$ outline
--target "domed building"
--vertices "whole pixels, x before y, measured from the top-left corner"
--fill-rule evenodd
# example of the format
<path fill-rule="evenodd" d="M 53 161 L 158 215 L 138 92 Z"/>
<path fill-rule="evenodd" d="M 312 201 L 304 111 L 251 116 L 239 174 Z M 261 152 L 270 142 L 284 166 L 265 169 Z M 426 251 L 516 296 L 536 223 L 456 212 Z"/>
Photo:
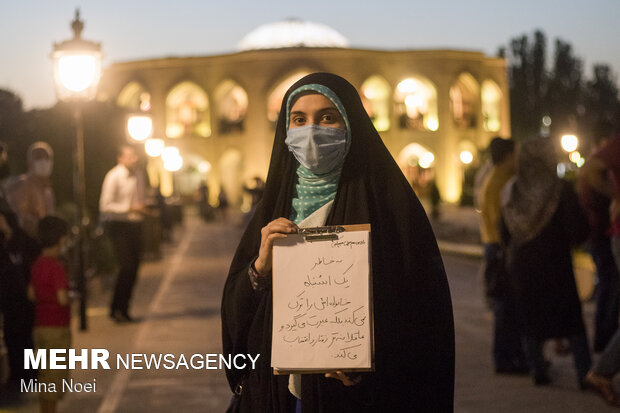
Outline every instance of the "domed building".
<path fill-rule="evenodd" d="M 164 140 L 166 145 L 177 147 L 183 159 L 183 167 L 176 173 L 168 172 L 159 158 L 150 158 L 149 169 L 152 184 L 161 186 L 163 193 L 192 194 L 203 180 L 208 181 L 213 199 L 223 188 L 232 204 L 242 205 L 244 184 L 254 177 L 266 178 L 277 117 L 283 95 L 290 85 L 306 74 L 318 71 L 333 72 L 349 80 L 359 91 L 367 111 L 388 148 L 413 186 L 418 190 L 434 179 L 444 200 L 452 203 L 460 199 L 466 166 L 477 161 L 479 150 L 485 147 L 493 136 L 510 136 L 506 61 L 479 52 L 452 50 L 376 50 L 352 48 L 340 33 L 324 25 L 292 19 L 258 27 L 242 39 L 235 53 L 200 57 L 165 58 L 112 64 L 106 69 L 99 88 L 100 99 L 113 100 L 131 112 L 148 112 L 153 120 L 153 137 Z"/>

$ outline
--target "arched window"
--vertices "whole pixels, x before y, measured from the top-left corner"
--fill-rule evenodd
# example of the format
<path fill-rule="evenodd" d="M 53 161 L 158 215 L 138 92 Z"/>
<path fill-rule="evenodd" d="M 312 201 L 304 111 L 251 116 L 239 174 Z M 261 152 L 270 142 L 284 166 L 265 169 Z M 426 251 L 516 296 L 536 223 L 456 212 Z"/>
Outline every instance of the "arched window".
<path fill-rule="evenodd" d="M 177 138 L 187 136 L 192 136 L 207 137 L 211 135 L 211 131 L 209 113 L 209 103 L 208 98 L 204 90 L 197 85 L 189 81 L 185 81 L 177 85 L 171 90 L 166 99 L 166 135 L 170 138 Z"/>
<path fill-rule="evenodd" d="M 267 104 L 268 108 L 267 116 L 269 121 L 274 125 L 275 125 L 278 119 L 279 114 L 283 98 L 287 91 L 296 81 L 310 73 L 306 71 L 299 71 L 288 77 L 276 86 L 269 95 Z"/>
<path fill-rule="evenodd" d="M 243 131 L 245 117 L 247 113 L 248 103 L 248 97 L 246 92 L 242 87 L 232 80 L 226 80 L 219 85 L 215 91 L 214 95 L 217 118 L 218 130 L 219 134 L 227 134 L 236 131 L 240 132 Z"/>
<path fill-rule="evenodd" d="M 479 89 L 477 81 L 469 73 L 464 73 L 459 76 L 457 80 L 450 90 L 450 96 L 452 115 L 454 123 L 460 128 L 466 129 L 476 127 L 477 114 L 479 94 Z"/>
<path fill-rule="evenodd" d="M 436 90 L 431 82 L 426 79 L 419 77 L 411 77 L 403 80 L 398 84 L 394 94 L 396 114 L 399 120 L 399 127 L 408 129 L 437 131 L 438 127 L 437 98 Z"/>
<path fill-rule="evenodd" d="M 429 149 L 417 143 L 410 143 L 401 150 L 396 158 L 397 162 L 406 178 L 414 190 L 418 195 L 423 197 L 430 196 L 434 182 L 434 172 L 435 156 Z"/>
<path fill-rule="evenodd" d="M 390 127 L 389 107 L 390 91 L 390 87 L 386 80 L 382 77 L 377 75 L 373 75 L 364 82 L 361 89 L 361 97 L 365 109 L 372 121 L 377 131 L 387 131 Z"/>
<path fill-rule="evenodd" d="M 502 92 L 498 85 L 493 80 L 486 80 L 482 82 L 481 90 L 482 108 L 482 114 L 485 131 L 492 132 L 499 132 L 501 125 L 501 112 Z"/>
<path fill-rule="evenodd" d="M 125 86 L 118 95 L 117 104 L 122 107 L 138 112 L 138 111 L 147 112 L 151 110 L 151 96 L 141 84 L 135 81 L 132 81 Z"/>

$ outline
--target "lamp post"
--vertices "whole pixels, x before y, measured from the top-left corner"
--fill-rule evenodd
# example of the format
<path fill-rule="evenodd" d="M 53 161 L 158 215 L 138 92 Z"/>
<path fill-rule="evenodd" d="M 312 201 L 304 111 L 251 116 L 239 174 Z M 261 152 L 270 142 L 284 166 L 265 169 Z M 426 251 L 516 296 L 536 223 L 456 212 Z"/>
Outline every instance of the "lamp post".
<path fill-rule="evenodd" d="M 91 101 L 95 98 L 100 77 L 102 56 L 100 43 L 96 43 L 82 39 L 81 33 L 85 24 L 80 19 L 79 9 L 76 9 L 75 18 L 70 24 L 74 34 L 73 38 L 53 45 L 52 57 L 54 65 L 54 76 L 57 98 L 61 101 L 69 103 L 72 107 L 76 128 L 76 136 L 74 150 L 74 195 L 76 206 L 76 219 L 77 235 L 75 253 L 75 269 L 77 277 L 80 309 L 80 330 L 87 330 L 86 305 L 86 282 L 85 271 L 87 267 L 87 256 L 85 252 L 86 230 L 88 219 L 85 214 L 86 208 L 85 184 L 84 147 L 84 132 L 82 114 L 82 105 L 86 102 Z"/>

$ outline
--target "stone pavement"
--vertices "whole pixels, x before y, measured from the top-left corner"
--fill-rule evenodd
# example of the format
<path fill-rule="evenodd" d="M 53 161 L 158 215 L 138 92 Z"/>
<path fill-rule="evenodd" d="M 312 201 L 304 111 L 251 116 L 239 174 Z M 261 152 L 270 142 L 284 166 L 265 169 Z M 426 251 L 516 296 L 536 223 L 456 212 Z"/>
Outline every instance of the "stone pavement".
<path fill-rule="evenodd" d="M 169 353 L 182 355 L 221 353 L 220 303 L 223 286 L 231 258 L 241 233 L 237 223 L 204 223 L 196 218 L 190 217 L 183 230 L 177 232 L 178 244 L 166 247 L 162 261 L 144 263 L 141 268 L 139 281 L 135 290 L 132 313 L 142 322 L 129 324 L 116 324 L 108 318 L 109 286 L 91 286 L 92 294 L 89 304 L 89 330 L 85 332 L 78 331 L 75 317 L 73 329 L 73 347 L 78 348 L 104 348 L 110 351 L 110 361 L 116 360 L 116 354 L 145 353 Z M 111 370 L 74 370 L 71 377 L 80 382 L 92 382 L 96 378 L 96 393 L 69 393 L 59 404 L 61 413 L 86 412 L 106 413 L 165 412 L 225 412 L 231 395 L 223 370 L 164 369 L 138 370 L 116 369 L 116 364 L 110 363 Z M 19 401 L 0 408 L 0 412 L 30 413 L 38 411 L 36 394 L 26 394 Z M 111 284 L 104 279 L 101 284 Z"/>

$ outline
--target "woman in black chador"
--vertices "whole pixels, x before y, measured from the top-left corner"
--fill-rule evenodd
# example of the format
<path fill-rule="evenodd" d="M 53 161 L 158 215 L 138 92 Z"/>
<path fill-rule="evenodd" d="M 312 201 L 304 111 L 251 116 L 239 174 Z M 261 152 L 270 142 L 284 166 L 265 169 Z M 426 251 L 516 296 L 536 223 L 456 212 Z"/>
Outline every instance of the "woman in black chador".
<path fill-rule="evenodd" d="M 508 279 L 507 285 L 514 299 L 518 321 L 526 355 L 534 383 L 538 385 L 545 385 L 550 382 L 543 354 L 543 342 L 552 338 L 569 338 L 579 386 L 584 387 L 583 380 L 591 365 L 591 361 L 581 307 L 574 276 L 571 252 L 571 247 L 586 240 L 588 229 L 587 219 L 581 210 L 571 184 L 558 178 L 556 172 L 557 157 L 553 143 L 549 138 L 536 138 L 524 142 L 520 149 L 516 174 L 505 186 L 502 193 L 502 216 L 501 225 L 502 241 L 506 248 Z"/>
<path fill-rule="evenodd" d="M 354 87 L 345 80 L 333 74 L 315 73 L 305 77 L 293 85 L 283 98 L 264 195 L 242 238 L 232 263 L 224 291 L 222 306 L 223 348 L 225 354 L 260 354 L 255 370 L 226 370 L 231 389 L 242 391 L 236 407 L 240 412 L 451 412 L 453 408 L 454 374 L 454 331 L 450 293 L 443 265 L 432 230 L 421 205 L 373 126 Z M 272 324 L 271 258 L 273 240 L 305 226 L 360 224 L 371 223 L 375 354 L 375 371 L 356 375 L 339 373 L 281 376 L 273 376 L 270 364 Z"/>

